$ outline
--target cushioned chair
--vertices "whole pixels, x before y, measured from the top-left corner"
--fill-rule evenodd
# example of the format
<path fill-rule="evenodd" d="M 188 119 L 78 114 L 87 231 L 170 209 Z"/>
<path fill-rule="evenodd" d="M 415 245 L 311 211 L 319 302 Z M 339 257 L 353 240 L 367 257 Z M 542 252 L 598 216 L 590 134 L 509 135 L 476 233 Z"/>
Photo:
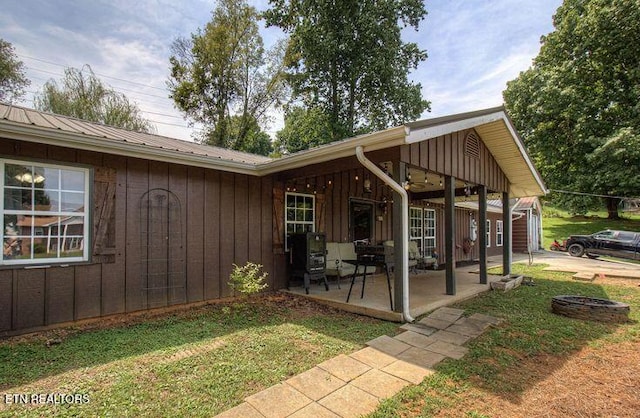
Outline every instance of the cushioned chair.
<path fill-rule="evenodd" d="M 420 256 L 416 241 L 410 241 L 408 250 L 409 252 L 409 259 L 408 263 L 409 271 L 415 273 Z M 387 259 L 387 263 L 393 265 L 394 261 L 394 241 L 386 241 L 382 244 L 385 246 L 385 258 Z"/>
<path fill-rule="evenodd" d="M 337 277 L 338 288 L 340 289 L 340 280 L 344 277 L 349 277 L 353 275 L 355 271 L 355 265 L 343 260 L 357 260 L 357 255 L 355 251 L 355 247 L 353 243 L 344 243 L 328 242 L 327 245 L 326 268 L 325 272 L 327 276 L 333 276 Z M 366 269 L 367 274 L 375 273 L 375 266 L 367 266 Z M 365 270 L 365 266 L 358 266 L 358 274 L 363 274 Z"/>

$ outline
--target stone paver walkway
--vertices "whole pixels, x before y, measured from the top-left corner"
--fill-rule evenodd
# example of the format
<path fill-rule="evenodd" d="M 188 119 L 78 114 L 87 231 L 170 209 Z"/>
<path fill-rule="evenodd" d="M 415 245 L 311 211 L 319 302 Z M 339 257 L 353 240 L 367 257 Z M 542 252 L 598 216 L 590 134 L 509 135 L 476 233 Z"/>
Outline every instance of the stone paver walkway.
<path fill-rule="evenodd" d="M 463 310 L 445 307 L 436 310 L 418 322 L 400 326 L 405 331 L 393 337 L 381 336 L 368 342 L 367 347 L 348 355 L 340 355 L 328 360 L 309 370 L 251 396 L 247 397 L 243 403 L 219 415 L 222 418 L 252 418 L 317 417 L 321 418 L 356 417 L 367 414 L 375 410 L 381 400 L 392 396 L 408 385 L 421 383 L 424 378 L 433 373 L 432 367 L 446 358 L 460 359 L 469 351 L 463 344 L 478 336 L 489 327 L 500 323 L 499 319 L 477 313 L 467 317 L 463 316 Z"/>

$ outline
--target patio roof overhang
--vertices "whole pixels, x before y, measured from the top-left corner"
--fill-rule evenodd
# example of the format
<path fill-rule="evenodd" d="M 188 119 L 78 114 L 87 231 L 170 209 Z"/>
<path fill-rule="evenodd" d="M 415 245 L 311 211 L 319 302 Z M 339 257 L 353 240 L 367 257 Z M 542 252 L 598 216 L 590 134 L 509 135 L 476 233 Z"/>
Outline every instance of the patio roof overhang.
<path fill-rule="evenodd" d="M 520 197 L 537 196 L 546 194 L 546 187 L 526 151 L 523 143 L 506 113 L 503 106 L 493 108 L 444 117 L 423 120 L 407 124 L 409 131 L 406 140 L 407 144 L 423 141 L 432 138 L 471 128 L 476 130 L 506 176 L 510 184 L 509 193 L 511 197 Z"/>

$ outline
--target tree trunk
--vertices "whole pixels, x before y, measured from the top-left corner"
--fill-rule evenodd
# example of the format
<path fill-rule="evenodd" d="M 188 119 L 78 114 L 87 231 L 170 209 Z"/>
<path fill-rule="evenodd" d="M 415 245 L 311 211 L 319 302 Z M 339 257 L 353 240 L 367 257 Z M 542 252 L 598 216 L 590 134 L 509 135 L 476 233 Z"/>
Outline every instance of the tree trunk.
<path fill-rule="evenodd" d="M 612 219 L 615 220 L 620 219 L 620 217 L 618 212 L 618 208 L 619 198 L 608 197 L 606 199 L 605 197 L 608 214 L 608 219 Z"/>

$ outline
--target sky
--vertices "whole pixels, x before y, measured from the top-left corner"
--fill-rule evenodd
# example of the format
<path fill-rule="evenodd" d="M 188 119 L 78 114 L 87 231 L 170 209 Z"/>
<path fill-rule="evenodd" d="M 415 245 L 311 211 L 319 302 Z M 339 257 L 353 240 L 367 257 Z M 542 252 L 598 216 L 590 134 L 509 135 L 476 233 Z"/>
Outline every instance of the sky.
<path fill-rule="evenodd" d="M 50 79 L 61 80 L 66 67 L 82 68 L 87 63 L 102 81 L 133 100 L 142 111 L 142 116 L 152 121 L 160 135 L 187 140 L 192 140 L 193 130 L 174 106 L 166 86 L 169 75 L 170 46 L 176 38 L 189 36 L 210 21 L 215 2 L 198 0 L 0 0 L 0 37 L 14 46 L 15 52 L 26 68 L 26 75 L 31 81 L 27 95 L 19 105 L 33 108 L 33 96 Z M 422 119 L 499 106 L 503 103 L 502 94 L 507 82 L 529 67 L 539 51 L 541 36 L 553 31 L 552 17 L 563 0 L 434 0 L 424 2 L 428 13 L 417 31 L 412 28 L 403 31 L 404 41 L 416 42 L 429 56 L 409 77 L 422 85 L 423 98 L 431 102 L 431 111 L 421 114 Z M 262 34 L 266 48 L 285 36 L 279 29 L 261 27 Z M 273 136 L 283 125 L 282 113 L 275 111 L 267 131 Z M 269 7 L 268 0 L 248 0 L 249 4 L 262 11 Z"/>

